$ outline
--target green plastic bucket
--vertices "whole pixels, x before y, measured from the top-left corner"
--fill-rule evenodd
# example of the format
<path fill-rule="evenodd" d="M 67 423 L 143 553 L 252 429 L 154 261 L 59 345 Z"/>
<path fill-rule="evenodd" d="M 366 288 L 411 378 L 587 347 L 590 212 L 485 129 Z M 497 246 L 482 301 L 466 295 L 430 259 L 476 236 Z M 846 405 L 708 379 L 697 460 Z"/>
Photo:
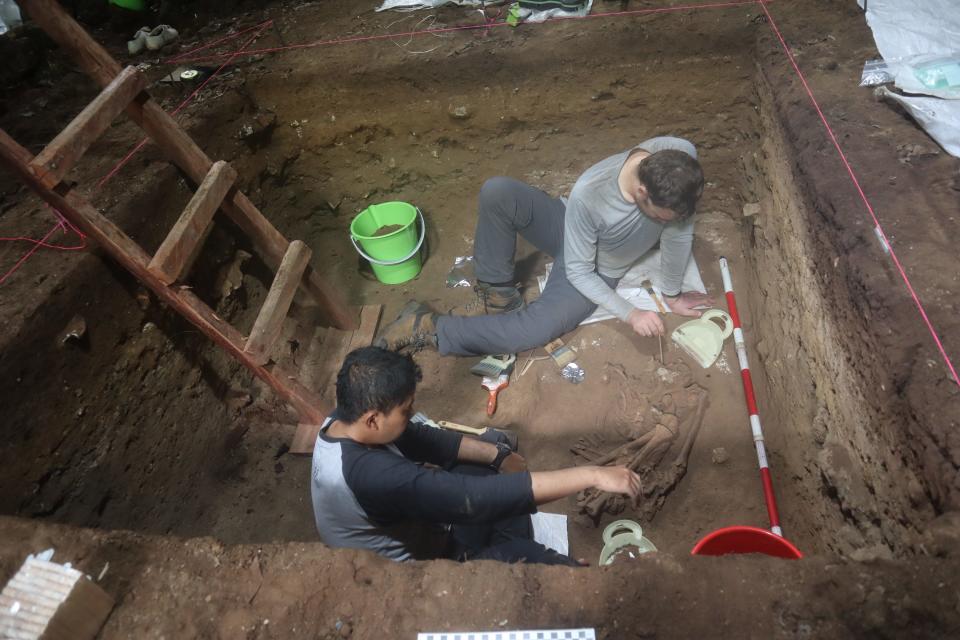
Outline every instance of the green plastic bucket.
<path fill-rule="evenodd" d="M 357 215 L 350 225 L 351 241 L 360 255 L 369 261 L 377 279 L 384 284 L 400 284 L 415 278 L 420 272 L 422 267 L 420 252 L 425 236 L 425 226 L 421 212 L 411 204 L 398 201 L 372 205 Z M 380 228 L 395 225 L 401 226 L 389 234 L 377 236 L 376 233 Z M 419 217 L 420 221 L 419 235 L 416 222 Z"/>
<path fill-rule="evenodd" d="M 108 4 L 112 4 L 122 8 L 134 11 L 142 11 L 146 9 L 146 4 L 145 0 L 108 0 Z"/>

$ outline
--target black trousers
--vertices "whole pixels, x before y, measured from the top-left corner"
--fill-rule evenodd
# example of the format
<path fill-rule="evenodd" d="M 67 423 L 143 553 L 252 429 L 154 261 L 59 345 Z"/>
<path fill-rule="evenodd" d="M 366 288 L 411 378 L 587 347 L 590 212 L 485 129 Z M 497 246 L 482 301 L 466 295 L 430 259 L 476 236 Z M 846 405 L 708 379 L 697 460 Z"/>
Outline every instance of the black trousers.
<path fill-rule="evenodd" d="M 460 561 L 487 559 L 511 563 L 521 562 L 573 566 L 581 566 L 574 559 L 550 549 L 534 540 L 532 522 L 528 514 L 508 517 L 494 523 L 453 525 L 451 530 L 452 546 L 448 557 Z M 449 468 L 449 472 L 480 476 L 498 473 L 488 467 L 471 464 L 461 463 Z M 480 439 L 490 442 L 506 442 L 506 436 L 490 429 Z"/>

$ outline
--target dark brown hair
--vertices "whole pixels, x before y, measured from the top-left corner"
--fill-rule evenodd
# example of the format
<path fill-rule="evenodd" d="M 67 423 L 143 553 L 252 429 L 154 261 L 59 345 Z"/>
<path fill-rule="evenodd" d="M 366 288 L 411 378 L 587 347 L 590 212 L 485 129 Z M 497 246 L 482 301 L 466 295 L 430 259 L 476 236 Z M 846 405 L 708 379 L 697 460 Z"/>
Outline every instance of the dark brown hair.
<path fill-rule="evenodd" d="M 681 219 L 686 219 L 694 213 L 696 204 L 703 191 L 704 179 L 703 172 L 699 162 L 687 153 L 677 150 L 661 150 L 643 159 L 638 166 L 638 177 L 647 190 L 650 199 L 654 205 L 672 210 Z"/>

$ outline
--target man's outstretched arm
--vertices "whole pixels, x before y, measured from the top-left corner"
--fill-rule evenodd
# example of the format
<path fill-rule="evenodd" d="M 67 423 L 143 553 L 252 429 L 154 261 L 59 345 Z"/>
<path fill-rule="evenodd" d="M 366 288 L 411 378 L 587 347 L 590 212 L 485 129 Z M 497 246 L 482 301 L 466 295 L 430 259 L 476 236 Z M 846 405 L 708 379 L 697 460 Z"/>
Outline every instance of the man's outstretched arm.
<path fill-rule="evenodd" d="M 535 503 L 540 505 L 557 500 L 590 488 L 595 488 L 612 493 L 624 494 L 635 500 L 641 489 L 640 477 L 635 473 L 624 466 L 611 467 L 584 466 L 552 471 L 531 473 L 532 487 Z"/>

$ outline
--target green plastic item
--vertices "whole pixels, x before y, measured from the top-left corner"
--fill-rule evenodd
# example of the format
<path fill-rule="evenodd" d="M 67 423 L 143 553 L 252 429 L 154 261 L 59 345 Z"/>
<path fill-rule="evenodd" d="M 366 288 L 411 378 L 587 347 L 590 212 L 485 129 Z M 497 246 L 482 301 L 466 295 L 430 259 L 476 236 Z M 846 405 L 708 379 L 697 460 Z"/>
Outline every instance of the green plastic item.
<path fill-rule="evenodd" d="M 710 367 L 718 357 L 722 349 L 724 340 L 732 334 L 734 329 L 731 317 L 725 311 L 718 309 L 710 309 L 702 314 L 700 318 L 685 323 L 676 328 L 672 334 L 672 340 L 692 357 L 704 368 Z M 722 328 L 716 323 L 711 320 L 715 318 L 720 320 L 725 324 Z"/>
<path fill-rule="evenodd" d="M 108 0 L 108 4 L 112 4 L 125 9 L 135 11 L 144 11 L 146 8 L 146 0 Z"/>
<path fill-rule="evenodd" d="M 516 27 L 522 20 L 520 10 L 521 12 L 521 8 L 519 3 L 515 3 L 510 6 L 506 19 L 507 24 L 512 27 Z"/>
<path fill-rule="evenodd" d="M 624 519 L 615 521 L 608 525 L 603 532 L 604 547 L 602 548 L 599 560 L 599 566 L 604 566 L 612 564 L 615 554 L 624 547 L 635 546 L 637 555 L 657 551 L 656 546 L 648 539 L 644 537 L 641 526 L 636 522 Z"/>
<path fill-rule="evenodd" d="M 395 201 L 370 206 L 355 217 L 350 226 L 351 241 L 360 255 L 369 261 L 377 279 L 384 284 L 401 284 L 414 278 L 420 273 L 422 266 L 420 252 L 425 236 L 425 225 L 422 214 L 419 209 L 408 203 Z M 399 229 L 384 235 L 375 235 L 380 228 L 399 225 Z M 419 239 L 416 222 L 419 217 L 420 222 Z"/>

